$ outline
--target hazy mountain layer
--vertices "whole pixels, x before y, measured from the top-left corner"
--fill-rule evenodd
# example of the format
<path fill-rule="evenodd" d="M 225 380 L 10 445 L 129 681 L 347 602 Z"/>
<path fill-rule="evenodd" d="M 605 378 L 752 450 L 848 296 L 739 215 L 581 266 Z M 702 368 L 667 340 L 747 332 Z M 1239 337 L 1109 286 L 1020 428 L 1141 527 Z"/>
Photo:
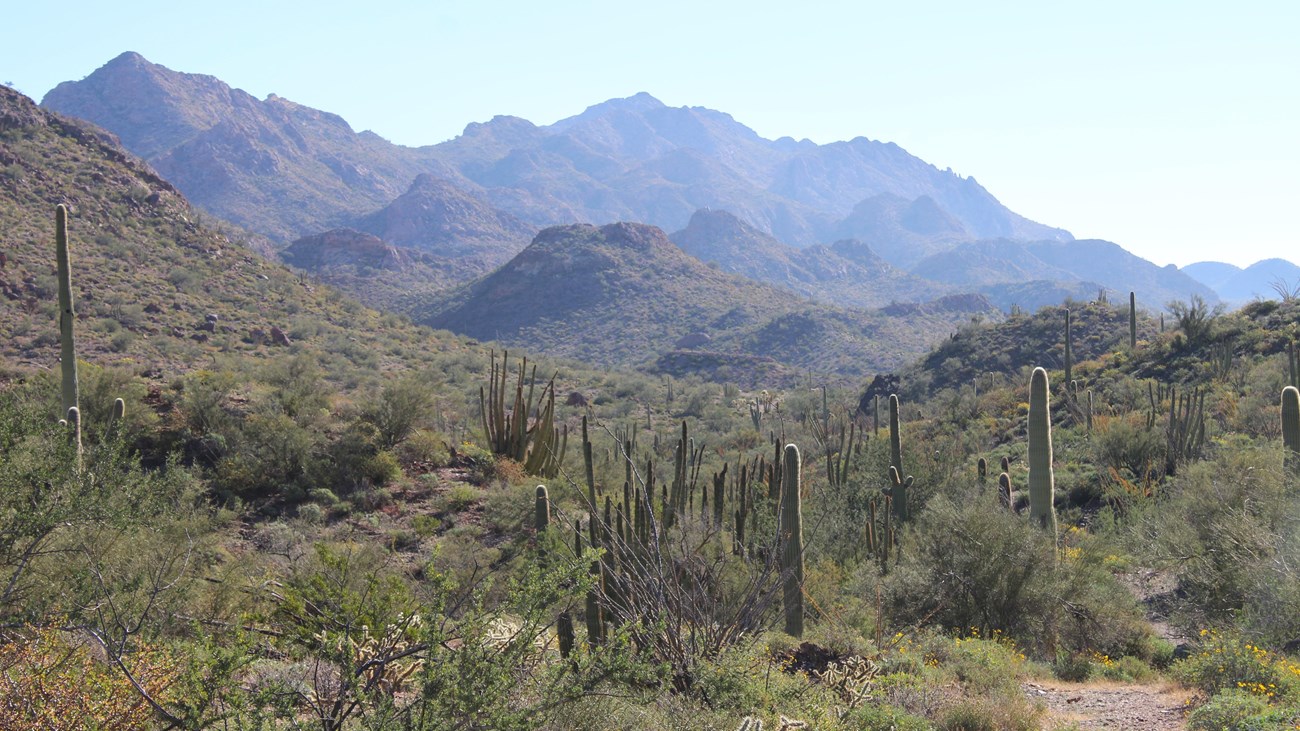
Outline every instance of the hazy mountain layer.
<path fill-rule="evenodd" d="M 1070 238 L 1066 232 L 1036 224 L 1008 210 L 974 180 L 937 169 L 894 145 L 861 138 L 819 146 L 808 141 L 766 140 L 724 113 L 699 107 L 669 108 L 647 94 L 604 102 L 545 128 L 507 116 L 468 125 L 460 137 L 431 147 L 407 148 L 390 144 L 372 133 L 355 133 L 342 118 L 273 96 L 261 101 L 210 76 L 178 73 L 127 52 L 80 81 L 62 83 L 44 98 L 48 108 L 88 119 L 114 132 L 196 202 L 219 215 L 285 242 L 330 228 L 385 205 L 404 192 L 419 173 L 432 173 L 533 225 L 638 220 L 675 230 L 684 227 L 696 209 L 725 207 L 750 224 L 796 246 L 843 238 L 839 224 L 861 201 L 888 193 L 910 202 L 924 196 L 937 210 L 915 216 L 939 237 L 962 232 L 971 237 Z"/>

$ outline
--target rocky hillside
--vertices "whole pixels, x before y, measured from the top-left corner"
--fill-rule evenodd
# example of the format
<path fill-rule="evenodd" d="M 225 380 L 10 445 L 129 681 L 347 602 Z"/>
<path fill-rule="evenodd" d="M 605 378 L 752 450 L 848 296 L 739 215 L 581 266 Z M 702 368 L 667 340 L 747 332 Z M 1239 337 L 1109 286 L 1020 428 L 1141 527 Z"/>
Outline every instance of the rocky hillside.
<path fill-rule="evenodd" d="M 980 296 L 927 305 L 901 305 L 895 310 L 862 311 L 811 305 L 798 295 L 720 271 L 693 258 L 669 241 L 660 229 L 640 224 L 619 223 L 604 226 L 578 225 L 544 229 L 528 248 L 504 266 L 468 288 L 447 307 L 424 317 L 429 324 L 478 338 L 526 344 L 548 354 L 580 358 L 599 365 L 651 365 L 669 353 L 676 373 L 693 359 L 711 373 L 727 362 L 736 368 L 760 356 L 787 367 L 849 377 L 897 367 L 972 318 L 997 318 L 997 312 Z"/>
<path fill-rule="evenodd" d="M 313 353 L 327 361 L 340 359 L 363 364 L 374 373 L 386 368 L 407 345 L 425 350 L 456 346 L 454 339 L 440 342 L 396 321 L 381 324 L 381 316 L 330 290 L 301 280 L 298 275 L 249 251 L 241 241 L 199 222 L 200 215 L 171 185 L 106 134 L 88 124 L 48 112 L 12 89 L 0 87 L 0 355 L 7 367 L 49 369 L 58 362 L 52 213 L 59 202 L 71 208 L 70 236 L 80 358 L 100 366 L 119 366 L 159 378 L 234 357 L 256 360 L 289 353 Z M 376 264 L 385 265 L 396 256 L 384 247 L 372 248 Z"/>

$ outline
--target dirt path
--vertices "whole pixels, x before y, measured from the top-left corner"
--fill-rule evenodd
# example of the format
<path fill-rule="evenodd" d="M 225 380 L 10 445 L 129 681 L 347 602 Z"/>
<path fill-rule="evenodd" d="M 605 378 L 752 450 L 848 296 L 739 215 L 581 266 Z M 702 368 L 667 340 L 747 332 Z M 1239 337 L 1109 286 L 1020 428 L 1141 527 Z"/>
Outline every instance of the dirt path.
<path fill-rule="evenodd" d="M 1144 684 L 1098 683 L 1074 684 L 1055 681 L 1031 681 L 1023 684 L 1024 691 L 1031 700 L 1041 701 L 1048 708 L 1048 720 L 1043 728 L 1052 729 L 1076 724 L 1080 729 L 1122 729 L 1134 731 L 1182 731 L 1186 728 L 1184 713 L 1187 691 L 1166 683 Z"/>

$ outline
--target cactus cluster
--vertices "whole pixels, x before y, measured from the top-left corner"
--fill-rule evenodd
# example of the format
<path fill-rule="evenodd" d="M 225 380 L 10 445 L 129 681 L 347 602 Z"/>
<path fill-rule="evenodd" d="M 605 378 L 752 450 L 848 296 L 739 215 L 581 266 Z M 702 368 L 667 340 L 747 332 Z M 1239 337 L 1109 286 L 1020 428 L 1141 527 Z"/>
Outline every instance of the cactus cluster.
<path fill-rule="evenodd" d="M 511 408 L 507 410 L 506 401 L 508 370 L 508 352 L 504 352 L 499 367 L 494 352 L 491 354 L 489 386 L 486 390 L 480 387 L 480 409 L 484 433 L 492 452 L 519 462 L 526 473 L 549 478 L 557 475 L 567 446 L 567 430 L 556 429 L 555 420 L 555 380 L 554 375 L 542 389 L 535 402 L 533 396 L 537 382 L 536 365 L 532 370 L 526 394 L 524 386 L 528 363 L 525 357 L 519 366 Z M 530 426 L 529 415 L 533 413 L 537 414 Z"/>

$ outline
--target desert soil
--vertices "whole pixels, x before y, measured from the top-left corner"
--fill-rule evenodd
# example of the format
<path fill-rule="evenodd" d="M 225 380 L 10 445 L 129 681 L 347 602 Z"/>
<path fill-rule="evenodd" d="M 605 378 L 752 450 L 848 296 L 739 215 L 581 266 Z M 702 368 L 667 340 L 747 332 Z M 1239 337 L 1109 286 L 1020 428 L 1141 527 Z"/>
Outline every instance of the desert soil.
<path fill-rule="evenodd" d="M 1048 709 L 1046 729 L 1068 727 L 1073 724 L 1082 729 L 1124 729 L 1132 731 L 1182 731 L 1186 728 L 1184 713 L 1189 692 L 1171 683 L 1140 684 L 1100 683 L 1075 684 L 1056 681 L 1029 681 L 1022 686 L 1030 699 L 1042 702 Z"/>

